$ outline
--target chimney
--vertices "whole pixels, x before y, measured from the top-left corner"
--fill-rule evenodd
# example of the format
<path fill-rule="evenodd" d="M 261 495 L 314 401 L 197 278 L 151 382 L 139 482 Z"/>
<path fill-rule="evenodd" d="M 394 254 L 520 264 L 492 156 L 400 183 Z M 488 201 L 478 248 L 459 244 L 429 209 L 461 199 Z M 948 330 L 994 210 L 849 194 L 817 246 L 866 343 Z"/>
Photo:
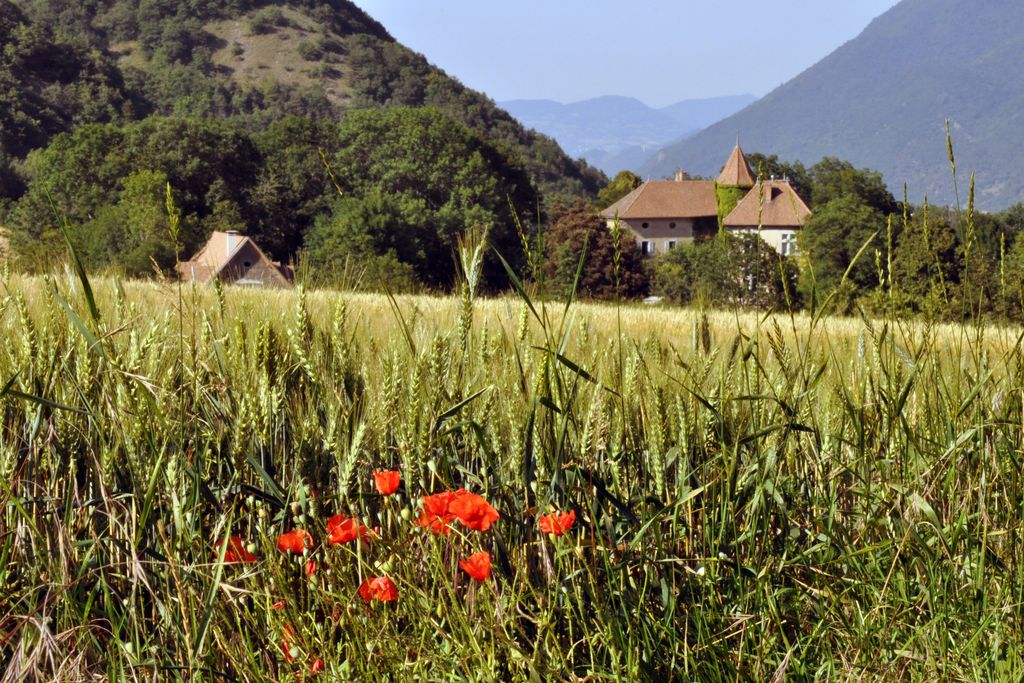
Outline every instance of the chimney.
<path fill-rule="evenodd" d="M 677 168 L 674 175 L 674 179 L 676 182 L 680 182 L 690 179 L 687 173 L 681 169 Z"/>
<path fill-rule="evenodd" d="M 775 175 L 770 175 L 770 182 L 766 188 L 765 197 L 765 204 L 771 204 L 773 200 L 773 191 L 775 179 Z"/>
<path fill-rule="evenodd" d="M 230 256 L 235 249 L 239 241 L 239 237 L 238 232 L 233 230 L 226 231 L 227 239 L 227 255 Z"/>

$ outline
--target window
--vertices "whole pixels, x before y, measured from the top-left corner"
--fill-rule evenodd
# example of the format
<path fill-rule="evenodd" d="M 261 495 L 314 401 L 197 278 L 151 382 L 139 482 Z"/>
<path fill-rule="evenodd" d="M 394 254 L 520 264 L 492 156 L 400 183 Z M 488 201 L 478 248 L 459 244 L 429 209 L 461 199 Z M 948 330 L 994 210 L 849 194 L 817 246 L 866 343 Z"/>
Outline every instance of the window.
<path fill-rule="evenodd" d="M 248 261 L 244 261 L 243 263 L 243 267 L 247 269 L 252 267 L 252 262 Z"/>
<path fill-rule="evenodd" d="M 653 254 L 652 245 L 650 242 L 645 240 L 640 242 L 640 250 L 642 255 L 650 255 L 652 252 Z"/>
<path fill-rule="evenodd" d="M 646 229 L 649 227 L 649 223 L 647 222 L 643 222 L 641 225 L 642 228 Z"/>
<path fill-rule="evenodd" d="M 675 222 L 670 222 L 669 224 L 669 228 L 671 229 L 675 229 L 677 227 L 677 223 Z"/>
<path fill-rule="evenodd" d="M 780 250 L 781 254 L 786 256 L 795 254 L 797 251 L 796 233 L 784 233 L 781 238 L 781 245 Z"/>
<path fill-rule="evenodd" d="M 669 250 L 673 249 L 676 245 L 676 241 L 674 240 L 668 240 L 666 243 L 667 250 Z"/>

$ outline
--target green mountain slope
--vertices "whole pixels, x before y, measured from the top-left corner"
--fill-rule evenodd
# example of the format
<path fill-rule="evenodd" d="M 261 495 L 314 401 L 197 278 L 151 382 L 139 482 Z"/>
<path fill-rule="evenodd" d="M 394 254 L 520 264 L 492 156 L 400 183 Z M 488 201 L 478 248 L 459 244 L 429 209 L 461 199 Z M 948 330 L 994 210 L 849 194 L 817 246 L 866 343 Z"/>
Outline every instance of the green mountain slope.
<path fill-rule="evenodd" d="M 739 113 L 678 144 L 663 149 L 641 169 L 642 174 L 665 175 L 680 166 L 698 174 L 716 174 L 739 134 L 745 148 L 778 155 L 785 160 L 813 163 L 824 156 L 835 156 L 882 171 L 889 185 L 898 193 L 903 182 L 909 182 L 911 197 L 919 201 L 925 193 L 934 201 L 950 204 L 956 200 L 945 146 L 945 120 L 951 120 L 962 201 L 966 199 L 969 173 L 977 170 L 977 204 L 984 209 L 997 210 L 1024 199 L 1024 168 L 1018 162 L 1024 149 L 1024 46 L 1024 4 L 1016 0 L 904 0 L 867 27 L 864 32 L 803 73 Z"/>
<path fill-rule="evenodd" d="M 42 51 L 46 54 L 81 54 L 91 59 L 87 83 L 99 82 L 107 88 L 91 98 L 98 110 L 62 111 L 47 117 L 26 115 L 41 122 L 27 143 L 9 144 L 3 136 L 11 126 L 0 119 L 0 171 L 5 167 L 3 156 L 20 157 L 30 148 L 41 146 L 56 133 L 80 123 L 138 119 L 152 114 L 239 118 L 256 130 L 288 115 L 335 120 L 351 109 L 405 105 L 434 107 L 461 122 L 525 165 L 533 180 L 548 200 L 594 193 L 604 178 L 599 171 L 568 157 L 552 139 L 527 130 L 485 96 L 467 88 L 397 42 L 379 24 L 348 0 L 293 0 L 279 3 L 262 0 L 17 0 L 0 0 L 0 33 L 9 25 L 54 36 L 56 48 Z M 0 96 L 39 95 L 41 112 L 68 98 L 55 97 L 43 78 L 27 79 L 0 61 Z M 81 88 L 82 76 L 71 79 Z"/>

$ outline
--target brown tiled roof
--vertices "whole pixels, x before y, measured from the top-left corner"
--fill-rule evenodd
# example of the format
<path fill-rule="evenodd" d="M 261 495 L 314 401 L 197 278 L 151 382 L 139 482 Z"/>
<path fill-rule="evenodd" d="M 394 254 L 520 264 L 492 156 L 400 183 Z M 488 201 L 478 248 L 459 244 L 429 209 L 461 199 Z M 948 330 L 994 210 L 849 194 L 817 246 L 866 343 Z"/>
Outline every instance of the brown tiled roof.
<path fill-rule="evenodd" d="M 751 189 L 722 222 L 726 228 L 747 228 L 759 226 L 758 210 L 761 203 L 760 225 L 767 228 L 778 227 L 801 227 L 812 212 L 787 181 L 774 180 L 763 182 L 763 194 L 757 185 Z"/>
<path fill-rule="evenodd" d="M 612 219 L 616 214 L 623 219 L 695 218 L 717 216 L 717 201 L 714 182 L 702 180 L 684 180 L 680 181 L 647 181 L 601 213 L 601 217 Z"/>
<path fill-rule="evenodd" d="M 251 244 L 261 261 L 265 263 L 283 285 L 290 283 L 279 263 L 271 261 L 251 239 L 241 234 L 213 231 L 207 242 L 191 260 L 178 264 L 177 269 L 183 279 L 206 283 L 216 278 L 232 264 L 244 245 Z"/>
<path fill-rule="evenodd" d="M 746 187 L 754 185 L 755 181 L 748 162 L 741 148 L 737 145 L 734 149 L 724 167 L 718 179 L 718 184 L 729 186 L 739 186 Z"/>

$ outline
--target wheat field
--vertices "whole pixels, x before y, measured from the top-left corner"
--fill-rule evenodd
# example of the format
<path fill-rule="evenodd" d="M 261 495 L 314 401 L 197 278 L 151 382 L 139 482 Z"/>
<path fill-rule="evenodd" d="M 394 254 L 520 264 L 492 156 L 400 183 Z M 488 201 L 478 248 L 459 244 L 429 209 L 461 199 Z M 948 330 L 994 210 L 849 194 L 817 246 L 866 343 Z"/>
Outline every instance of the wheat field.
<path fill-rule="evenodd" d="M 268 291 L 4 274 L 0 296 L 0 680 L 581 680 L 596 681 L 673 680 L 1018 680 L 1024 673 L 1022 623 L 1021 473 L 1024 383 L 1021 330 L 1000 327 L 550 302 L 521 297 L 403 297 L 318 291 Z M 448 536 L 418 526 L 425 496 L 458 489 L 480 494 L 500 517 L 485 531 L 454 522 Z M 329 520 L 340 513 L 367 525 L 365 540 L 333 544 Z M 563 536 L 541 532 L 540 516 L 570 510 L 577 521 Z M 397 598 L 364 600 L 359 587 L 375 576 L 393 580 Z M 484 581 L 473 579 L 459 563 L 483 551 L 494 563 Z M 293 554 L 279 549 L 282 533 L 308 530 L 311 546 Z M 375 488 L 373 471 L 398 470 L 402 484 L 389 496 Z"/>

